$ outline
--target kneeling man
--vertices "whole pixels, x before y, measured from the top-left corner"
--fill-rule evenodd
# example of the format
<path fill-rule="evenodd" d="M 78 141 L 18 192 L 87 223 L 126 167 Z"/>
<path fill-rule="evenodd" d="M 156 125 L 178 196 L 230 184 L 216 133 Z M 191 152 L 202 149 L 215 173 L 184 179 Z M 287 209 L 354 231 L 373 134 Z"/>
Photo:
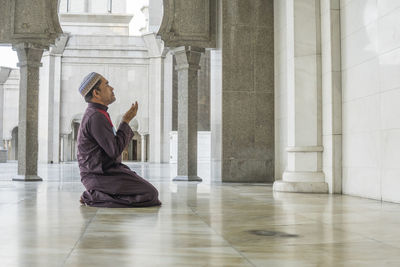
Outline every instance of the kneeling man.
<path fill-rule="evenodd" d="M 86 76 L 80 86 L 79 91 L 88 103 L 88 106 L 83 116 L 78 135 L 78 151 L 77 155 L 81 176 L 81 180 L 86 189 L 81 196 L 81 203 L 89 206 L 98 207 L 114 207 L 118 208 L 131 207 L 136 207 L 157 206 L 162 204 L 158 198 L 158 192 L 156 188 L 138 175 L 127 166 L 121 163 L 121 154 L 133 136 L 133 132 L 128 124 L 136 115 L 138 108 L 138 102 L 134 103 L 124 116 L 118 130 L 115 130 L 109 115 L 107 112 L 108 106 L 116 100 L 113 89 L 105 78 L 97 73 L 93 72 Z"/>

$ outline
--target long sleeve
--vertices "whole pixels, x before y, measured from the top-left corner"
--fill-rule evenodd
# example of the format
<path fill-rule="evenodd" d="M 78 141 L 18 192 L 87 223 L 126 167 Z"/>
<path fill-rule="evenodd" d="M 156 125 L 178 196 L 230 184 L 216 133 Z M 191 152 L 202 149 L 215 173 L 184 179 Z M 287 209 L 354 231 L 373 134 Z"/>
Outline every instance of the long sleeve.
<path fill-rule="evenodd" d="M 127 123 L 122 122 L 119 127 L 115 136 L 111 125 L 107 119 L 102 113 L 98 112 L 91 116 L 89 125 L 91 134 L 96 141 L 99 145 L 110 158 L 116 160 L 122 153 L 124 149 L 133 136 L 133 132 Z"/>

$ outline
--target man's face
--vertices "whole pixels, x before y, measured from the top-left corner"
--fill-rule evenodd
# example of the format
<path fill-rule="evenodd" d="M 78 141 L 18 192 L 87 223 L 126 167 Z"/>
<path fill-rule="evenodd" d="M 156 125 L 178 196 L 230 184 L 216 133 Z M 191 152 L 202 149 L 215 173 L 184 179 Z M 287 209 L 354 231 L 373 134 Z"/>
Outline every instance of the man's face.
<path fill-rule="evenodd" d="M 116 98 L 113 92 L 114 88 L 110 86 L 108 80 L 107 80 L 103 77 L 101 77 L 101 83 L 99 86 L 99 91 L 97 91 L 97 94 L 100 101 L 102 102 L 106 105 L 108 105 L 112 103 L 116 100 Z"/>

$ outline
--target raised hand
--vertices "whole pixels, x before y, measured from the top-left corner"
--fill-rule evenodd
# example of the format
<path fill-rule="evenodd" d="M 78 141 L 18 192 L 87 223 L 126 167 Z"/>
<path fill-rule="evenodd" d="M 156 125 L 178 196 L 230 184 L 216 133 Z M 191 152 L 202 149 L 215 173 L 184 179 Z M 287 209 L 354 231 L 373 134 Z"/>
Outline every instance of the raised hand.
<path fill-rule="evenodd" d="M 136 100 L 134 104 L 133 103 L 130 109 L 125 113 L 122 119 L 122 121 L 128 123 L 128 125 L 130 121 L 136 116 L 138 109 L 138 104 Z"/>

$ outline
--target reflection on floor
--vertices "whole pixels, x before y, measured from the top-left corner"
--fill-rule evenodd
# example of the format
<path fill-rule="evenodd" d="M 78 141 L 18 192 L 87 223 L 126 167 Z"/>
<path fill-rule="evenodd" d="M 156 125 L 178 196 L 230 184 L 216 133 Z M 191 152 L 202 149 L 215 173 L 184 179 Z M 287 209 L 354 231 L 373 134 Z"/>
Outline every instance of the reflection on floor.
<path fill-rule="evenodd" d="M 43 182 L 26 183 L 10 181 L 10 177 L 16 173 L 17 167 L 15 163 L 0 164 L 0 266 L 204 266 L 400 266 L 400 205 L 340 195 L 278 194 L 272 192 L 271 185 L 255 184 L 230 184 L 210 183 L 209 166 L 203 164 L 199 166 L 200 176 L 207 179 L 201 183 L 172 182 L 171 178 L 175 175 L 176 165 L 160 164 L 127 164 L 148 179 L 159 189 L 163 206 L 159 208 L 117 209 L 100 209 L 80 206 L 78 200 L 83 188 L 80 183 L 77 164 L 39 165 L 39 175 L 44 178 Z"/>

